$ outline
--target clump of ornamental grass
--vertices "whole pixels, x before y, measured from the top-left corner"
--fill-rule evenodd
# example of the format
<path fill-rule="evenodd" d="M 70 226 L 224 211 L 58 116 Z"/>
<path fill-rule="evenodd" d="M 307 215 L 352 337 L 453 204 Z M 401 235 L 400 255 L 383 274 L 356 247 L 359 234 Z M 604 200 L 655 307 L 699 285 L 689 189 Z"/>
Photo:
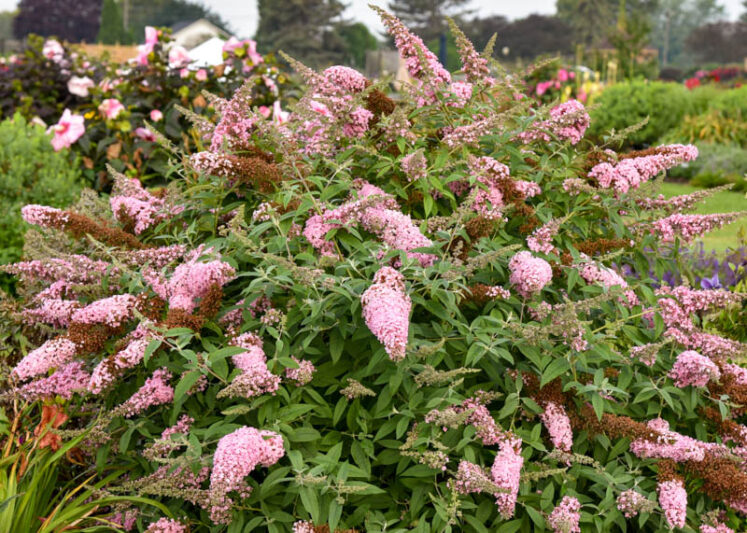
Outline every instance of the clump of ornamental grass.
<path fill-rule="evenodd" d="M 675 165 L 698 156 L 693 146 L 672 145 L 629 156 L 602 151 L 584 137 L 590 118 L 579 101 L 542 107 L 518 92 L 520 86 L 456 32 L 463 72 L 449 74 L 422 42 L 392 15 L 380 12 L 413 78 L 394 99 L 354 69 L 336 66 L 317 73 L 291 60 L 308 86 L 290 112 L 258 113 L 246 88 L 217 103 L 217 124 L 202 130 L 204 152 L 174 156 L 174 173 L 182 182 L 163 195 L 119 175 L 107 208 L 90 199 L 67 211 L 27 205 L 22 214 L 39 229 L 28 260 L 5 268 L 20 278 L 16 317 L 33 336 L 31 345 L 11 367 L 5 401 L 54 402 L 67 418 L 55 431 L 61 440 L 83 436 L 71 468 L 125 469 L 127 477 L 105 482 L 107 493 L 156 499 L 161 509 L 133 499 L 130 506 L 102 510 L 111 520 L 135 529 L 314 531 L 553 529 L 559 531 L 663 530 L 671 526 L 699 528 L 704 511 L 716 513 L 724 527 L 743 528 L 747 502 L 746 437 L 747 371 L 740 366 L 746 345 L 704 327 L 707 312 L 741 304 L 742 294 L 659 285 L 629 275 L 619 265 L 667 262 L 653 252 L 659 239 L 678 241 L 736 218 L 680 214 L 701 198 L 645 201 L 640 187 Z"/>

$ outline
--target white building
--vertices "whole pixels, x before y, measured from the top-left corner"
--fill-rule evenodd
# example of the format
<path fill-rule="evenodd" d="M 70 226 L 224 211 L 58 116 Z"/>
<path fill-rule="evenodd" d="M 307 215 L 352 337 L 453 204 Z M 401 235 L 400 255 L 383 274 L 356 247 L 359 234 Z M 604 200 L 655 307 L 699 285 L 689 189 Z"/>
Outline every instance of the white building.
<path fill-rule="evenodd" d="M 204 18 L 197 20 L 180 22 L 172 25 L 172 37 L 176 44 L 184 47 L 189 50 L 215 37 L 226 39 L 232 35 Z"/>

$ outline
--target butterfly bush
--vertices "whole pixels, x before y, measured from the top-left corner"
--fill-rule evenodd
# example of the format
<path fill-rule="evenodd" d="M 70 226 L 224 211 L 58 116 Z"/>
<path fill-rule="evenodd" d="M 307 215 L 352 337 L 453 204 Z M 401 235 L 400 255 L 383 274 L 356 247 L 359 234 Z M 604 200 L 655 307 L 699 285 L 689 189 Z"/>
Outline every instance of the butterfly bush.
<path fill-rule="evenodd" d="M 744 530 L 747 511 L 747 380 L 745 340 L 718 332 L 713 313 L 744 304 L 744 294 L 694 286 L 684 276 L 672 286 L 633 272 L 667 272 L 677 258 L 657 246 L 662 240 L 680 243 L 719 224 L 684 217 L 702 197 L 664 201 L 656 191 L 661 173 L 698 155 L 695 147 L 676 145 L 623 154 L 595 145 L 585 138 L 589 115 L 579 102 L 545 106 L 517 95 L 523 86 L 454 30 L 463 69 L 453 77 L 400 20 L 381 14 L 414 80 L 393 99 L 383 86 L 344 66 L 316 72 L 287 57 L 307 87 L 282 113 L 260 108 L 252 98 L 253 77 L 230 98 L 213 98 L 213 122 L 196 119 L 197 154 L 163 142 L 172 159 L 171 186 L 155 190 L 110 170 L 114 190 L 106 199 L 89 192 L 67 210 L 31 205 L 22 209 L 29 229 L 24 261 L 2 268 L 18 278 L 18 296 L 4 303 L 2 328 L 20 328 L 28 340 L 8 360 L 2 401 L 53 404 L 67 417 L 54 436 L 77 442 L 66 468 L 72 476 L 125 471 L 127 476 L 101 476 L 101 495 L 121 496 L 122 503 L 100 506 L 103 518 L 142 531 L 515 531 Z M 250 42 L 231 42 L 239 70 L 254 51 Z M 742 214 L 715 215 L 724 223 Z"/>

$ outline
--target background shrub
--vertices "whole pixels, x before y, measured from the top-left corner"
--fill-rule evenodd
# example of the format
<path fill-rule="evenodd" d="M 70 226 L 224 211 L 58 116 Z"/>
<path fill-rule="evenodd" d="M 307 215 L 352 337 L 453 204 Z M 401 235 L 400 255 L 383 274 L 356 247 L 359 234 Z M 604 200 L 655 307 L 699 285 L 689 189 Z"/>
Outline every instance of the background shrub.
<path fill-rule="evenodd" d="M 77 158 L 70 164 L 70 153 L 66 150 L 55 152 L 50 143 L 50 137 L 42 126 L 30 123 L 18 113 L 12 118 L 0 122 L 0 214 L 0 264 L 16 261 L 22 256 L 23 236 L 26 226 L 21 217 L 20 209 L 28 203 L 43 203 L 59 207 L 68 206 L 77 196 L 81 187 L 81 175 Z"/>
<path fill-rule="evenodd" d="M 635 81 L 616 84 L 605 89 L 603 93 L 595 99 L 596 107 L 591 111 L 592 120 L 590 130 L 587 134 L 599 139 L 613 128 L 618 131 L 649 117 L 649 122 L 641 129 L 631 134 L 625 141 L 625 146 L 644 147 L 655 143 L 666 133 L 676 126 L 692 109 L 691 95 L 685 87 L 678 84 L 662 82 Z"/>

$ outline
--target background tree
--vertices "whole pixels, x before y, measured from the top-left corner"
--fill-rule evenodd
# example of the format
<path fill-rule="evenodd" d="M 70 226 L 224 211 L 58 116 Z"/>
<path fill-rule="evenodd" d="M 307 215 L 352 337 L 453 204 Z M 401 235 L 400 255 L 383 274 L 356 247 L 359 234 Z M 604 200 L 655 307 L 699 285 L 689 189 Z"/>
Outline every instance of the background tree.
<path fill-rule="evenodd" d="M 339 35 L 345 43 L 346 51 L 346 62 L 356 68 L 361 69 L 365 67 L 365 60 L 366 52 L 370 50 L 375 50 L 379 47 L 379 42 L 369 30 L 365 24 L 359 22 L 348 25 L 339 27 Z"/>
<path fill-rule="evenodd" d="M 742 62 L 747 55 L 747 22 L 743 21 L 730 22 L 725 20 L 706 24 L 693 30 L 686 40 L 687 49 L 693 54 L 697 60 L 704 62 L 717 62 L 721 63 Z"/>
<path fill-rule="evenodd" d="M 660 50 L 661 64 L 666 67 L 669 63 L 685 64 L 691 63 L 691 56 L 685 48 L 685 41 L 688 35 L 699 25 L 717 20 L 725 16 L 725 8 L 714 0 L 661 0 L 654 17 L 654 30 L 651 35 L 651 44 Z"/>
<path fill-rule="evenodd" d="M 556 5 L 558 18 L 567 23 L 573 33 L 574 42 L 593 48 L 599 47 L 605 40 L 614 20 L 614 5 L 608 0 L 558 0 Z"/>
<path fill-rule="evenodd" d="M 98 42 L 106 44 L 129 44 L 133 41 L 131 33 L 125 30 L 120 6 L 113 0 L 104 0 L 102 6 L 101 21 L 98 36 Z"/>
<path fill-rule="evenodd" d="M 626 77 L 633 78 L 636 73 L 636 65 L 643 50 L 648 43 L 651 30 L 648 18 L 638 11 L 628 14 L 626 7 L 625 0 L 619 5 L 617 25 L 609 34 L 609 40 L 616 50 L 619 72 Z"/>
<path fill-rule="evenodd" d="M 217 14 L 200 3 L 187 0 L 129 0 L 121 5 L 122 9 L 126 6 L 127 12 L 122 11 L 124 21 L 126 22 L 125 29 L 132 35 L 135 42 L 142 42 L 145 26 L 172 26 L 179 22 L 189 22 L 204 18 L 223 29 L 230 30 L 230 25 Z"/>
<path fill-rule="evenodd" d="M 341 22 L 340 18 L 345 6 L 338 0 L 290 0 L 282 2 L 275 0 L 258 0 L 259 24 L 255 37 L 262 52 L 267 52 L 281 50 L 311 66 L 321 67 L 340 62 L 344 59 L 346 52 L 345 42 L 339 33 Z"/>
<path fill-rule="evenodd" d="M 570 26 L 558 17 L 541 15 L 531 15 L 528 17 L 511 22 L 502 16 L 494 16 L 483 19 L 474 19 L 467 25 L 468 35 L 473 41 L 478 49 L 483 49 L 493 34 L 497 34 L 494 53 L 499 55 L 504 47 L 509 47 L 509 58 L 531 59 L 544 54 L 553 54 L 560 55 L 570 53 L 572 49 L 572 42 L 573 38 Z"/>
<path fill-rule="evenodd" d="M 74 1 L 46 0 L 21 0 L 18 6 L 18 14 L 14 21 L 13 27 L 16 38 L 22 39 L 31 33 L 47 36 L 54 36 L 72 42 L 94 42 L 98 33 L 101 13 L 101 0 L 78 0 Z"/>
<path fill-rule="evenodd" d="M 464 8 L 472 0 L 392 0 L 389 4 L 390 10 L 407 26 L 427 42 L 437 38 L 446 31 L 445 16 L 457 18 L 470 12 Z"/>

